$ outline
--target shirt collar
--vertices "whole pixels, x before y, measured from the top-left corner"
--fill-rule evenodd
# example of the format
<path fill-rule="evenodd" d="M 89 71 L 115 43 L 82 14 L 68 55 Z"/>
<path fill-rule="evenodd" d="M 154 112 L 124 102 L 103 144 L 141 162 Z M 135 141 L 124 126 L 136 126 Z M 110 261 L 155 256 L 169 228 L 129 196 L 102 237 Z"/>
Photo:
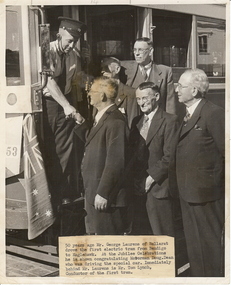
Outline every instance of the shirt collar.
<path fill-rule="evenodd" d="M 147 115 L 144 116 L 146 116 L 149 118 L 148 122 L 149 120 L 149 124 L 150 124 L 154 116 L 158 109 L 158 105 L 152 112 Z"/>
<path fill-rule="evenodd" d="M 140 69 L 145 69 L 146 71 L 150 69 L 152 65 L 153 62 L 151 60 L 147 65 L 143 66 L 139 65 Z"/>
<path fill-rule="evenodd" d="M 195 110 L 202 99 L 199 99 L 199 100 L 194 103 L 194 104 L 189 107 L 186 107 L 190 115 L 191 116 L 192 116 Z"/>
<path fill-rule="evenodd" d="M 106 111 L 112 106 L 115 105 L 114 103 L 106 107 L 97 113 L 95 117 L 95 123 L 97 124 Z"/>
<path fill-rule="evenodd" d="M 67 54 L 62 51 L 61 50 L 60 48 L 58 38 L 55 42 L 56 50 L 58 54 L 60 57 L 65 56 L 65 58 L 69 56 L 69 53 L 67 53 Z"/>

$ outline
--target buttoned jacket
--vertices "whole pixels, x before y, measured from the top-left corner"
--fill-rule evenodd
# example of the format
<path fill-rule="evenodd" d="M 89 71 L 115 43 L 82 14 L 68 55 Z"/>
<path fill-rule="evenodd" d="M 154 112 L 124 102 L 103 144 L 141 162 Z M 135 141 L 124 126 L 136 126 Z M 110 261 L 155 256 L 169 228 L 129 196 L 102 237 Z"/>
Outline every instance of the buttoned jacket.
<path fill-rule="evenodd" d="M 215 200 L 220 199 L 224 190 L 224 172 L 225 150 L 225 111 L 220 107 L 203 98 L 195 110 L 191 118 L 186 125 L 182 124 L 173 141 L 172 146 L 169 174 L 169 179 L 171 194 L 176 197 L 180 194 L 185 201 L 193 203 L 202 203 Z"/>

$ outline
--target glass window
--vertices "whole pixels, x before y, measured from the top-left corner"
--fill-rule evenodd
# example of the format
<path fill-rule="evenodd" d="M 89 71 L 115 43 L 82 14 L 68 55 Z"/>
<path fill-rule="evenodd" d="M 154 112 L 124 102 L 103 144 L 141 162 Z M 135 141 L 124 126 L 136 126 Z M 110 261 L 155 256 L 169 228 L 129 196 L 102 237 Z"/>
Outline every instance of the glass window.
<path fill-rule="evenodd" d="M 152 16 L 152 23 L 156 27 L 153 32 L 154 57 L 154 61 L 159 64 L 162 64 L 173 67 L 173 78 L 174 82 L 177 82 L 179 77 L 182 73 L 185 68 L 190 67 L 191 64 L 189 60 L 190 56 L 190 40 L 192 24 L 192 16 L 186 14 L 167 11 L 153 9 Z"/>
<path fill-rule="evenodd" d="M 208 45 L 207 46 L 208 40 L 208 35 L 198 35 L 199 45 L 199 52 L 200 54 L 205 52 L 206 53 L 207 53 L 207 49 Z"/>
<path fill-rule="evenodd" d="M 129 60 L 134 59 L 132 50 L 135 37 L 135 13 L 136 9 L 131 6 L 124 5 L 112 6 L 105 5 L 99 6 L 86 6 L 87 21 L 88 27 L 88 36 L 89 44 L 91 48 L 92 56 L 92 61 L 89 67 L 93 75 L 96 76 L 100 74 L 100 62 L 102 58 L 111 56 L 119 59 L 120 60 Z M 84 14 L 80 11 L 80 16 Z"/>
<path fill-rule="evenodd" d="M 6 84 L 9 86 L 20 85 L 24 85 L 24 73 L 22 69 L 23 65 L 22 39 L 21 28 L 22 28 L 21 21 L 21 8 L 18 6 L 7 6 L 6 9 L 6 68 Z"/>
<path fill-rule="evenodd" d="M 215 78 L 224 77 L 225 75 L 225 21 L 223 20 L 214 19 L 210 18 L 198 17 L 197 20 L 197 36 L 198 40 L 197 53 L 197 64 L 198 68 L 202 69 L 206 72 L 207 76 Z"/>
<path fill-rule="evenodd" d="M 160 11 L 153 9 L 153 25 L 157 27 L 153 30 L 154 53 L 155 59 L 154 57 L 155 62 L 164 64 L 169 66 L 176 67 L 187 67 L 187 55 L 191 32 L 191 25 L 192 19 L 191 15 L 166 11 Z"/>

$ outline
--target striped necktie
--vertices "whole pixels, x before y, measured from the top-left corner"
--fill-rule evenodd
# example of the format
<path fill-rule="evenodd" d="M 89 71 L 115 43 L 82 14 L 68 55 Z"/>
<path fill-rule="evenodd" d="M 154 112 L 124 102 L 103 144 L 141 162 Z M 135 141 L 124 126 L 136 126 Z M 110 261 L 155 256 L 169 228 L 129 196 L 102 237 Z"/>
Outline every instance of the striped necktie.
<path fill-rule="evenodd" d="M 140 130 L 140 135 L 146 140 L 149 128 L 149 124 L 148 120 L 149 122 L 149 117 L 145 115 L 144 118 L 142 126 Z"/>
<path fill-rule="evenodd" d="M 148 77 L 147 73 L 147 69 L 143 66 L 142 67 L 141 72 L 144 78 L 144 81 L 147 81 Z"/>
<path fill-rule="evenodd" d="M 191 117 L 191 116 L 187 109 L 186 110 L 186 114 L 183 120 L 184 121 L 184 125 L 185 127 L 187 123 Z"/>

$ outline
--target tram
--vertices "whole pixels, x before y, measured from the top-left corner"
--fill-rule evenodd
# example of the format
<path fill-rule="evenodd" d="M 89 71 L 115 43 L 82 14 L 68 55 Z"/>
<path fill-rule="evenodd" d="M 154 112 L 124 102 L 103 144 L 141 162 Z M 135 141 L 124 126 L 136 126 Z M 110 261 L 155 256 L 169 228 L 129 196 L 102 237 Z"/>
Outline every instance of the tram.
<path fill-rule="evenodd" d="M 23 231 L 30 232 L 31 220 L 36 220 L 36 216 L 30 216 L 28 212 L 33 202 L 30 198 L 36 196 L 36 189 L 32 189 L 32 194 L 28 196 L 28 173 L 34 172 L 29 154 L 25 164 L 25 124 L 29 122 L 37 141 L 34 151 L 36 160 L 41 167 L 43 163 L 43 146 L 44 142 L 42 124 L 42 91 L 51 72 L 49 65 L 49 42 L 55 39 L 55 35 L 58 29 L 58 16 L 72 17 L 86 23 L 88 28 L 87 33 L 81 38 L 76 47 L 79 50 L 89 44 L 92 61 L 91 65 L 87 66 L 84 59 L 81 63 L 81 69 L 87 73 L 89 68 L 97 72 L 97 65 L 104 56 L 113 56 L 119 58 L 124 66 L 133 60 L 132 48 L 135 38 L 142 36 L 151 37 L 154 43 L 154 57 L 156 62 L 171 66 L 173 70 L 173 79 L 175 85 L 185 69 L 198 67 L 204 70 L 209 77 L 210 85 L 208 99 L 225 108 L 225 77 L 227 73 L 225 49 L 226 21 L 226 4 L 192 5 L 152 5 L 95 5 L 51 6 L 5 5 L 3 29 L 5 33 L 5 82 L 2 87 L 2 92 L 5 115 L 5 182 L 6 212 L 5 227 L 8 233 L 16 231 Z M 60 235 L 84 234 L 83 220 L 84 216 L 83 207 L 83 199 L 80 192 L 80 197 L 77 208 L 82 210 L 76 213 L 76 204 L 71 209 L 63 208 L 63 217 Z M 50 218 L 49 222 L 32 235 L 28 235 L 27 238 L 33 240 L 45 233 L 55 222 L 52 212 L 48 210 L 45 217 Z M 79 219 L 74 232 L 64 227 L 71 221 L 70 212 L 75 221 Z M 44 193 L 49 201 L 49 187 Z M 186 260 L 181 260 L 179 266 L 184 264 Z M 179 238 L 179 248 L 183 243 Z M 180 105 L 178 112 L 182 112 Z"/>

